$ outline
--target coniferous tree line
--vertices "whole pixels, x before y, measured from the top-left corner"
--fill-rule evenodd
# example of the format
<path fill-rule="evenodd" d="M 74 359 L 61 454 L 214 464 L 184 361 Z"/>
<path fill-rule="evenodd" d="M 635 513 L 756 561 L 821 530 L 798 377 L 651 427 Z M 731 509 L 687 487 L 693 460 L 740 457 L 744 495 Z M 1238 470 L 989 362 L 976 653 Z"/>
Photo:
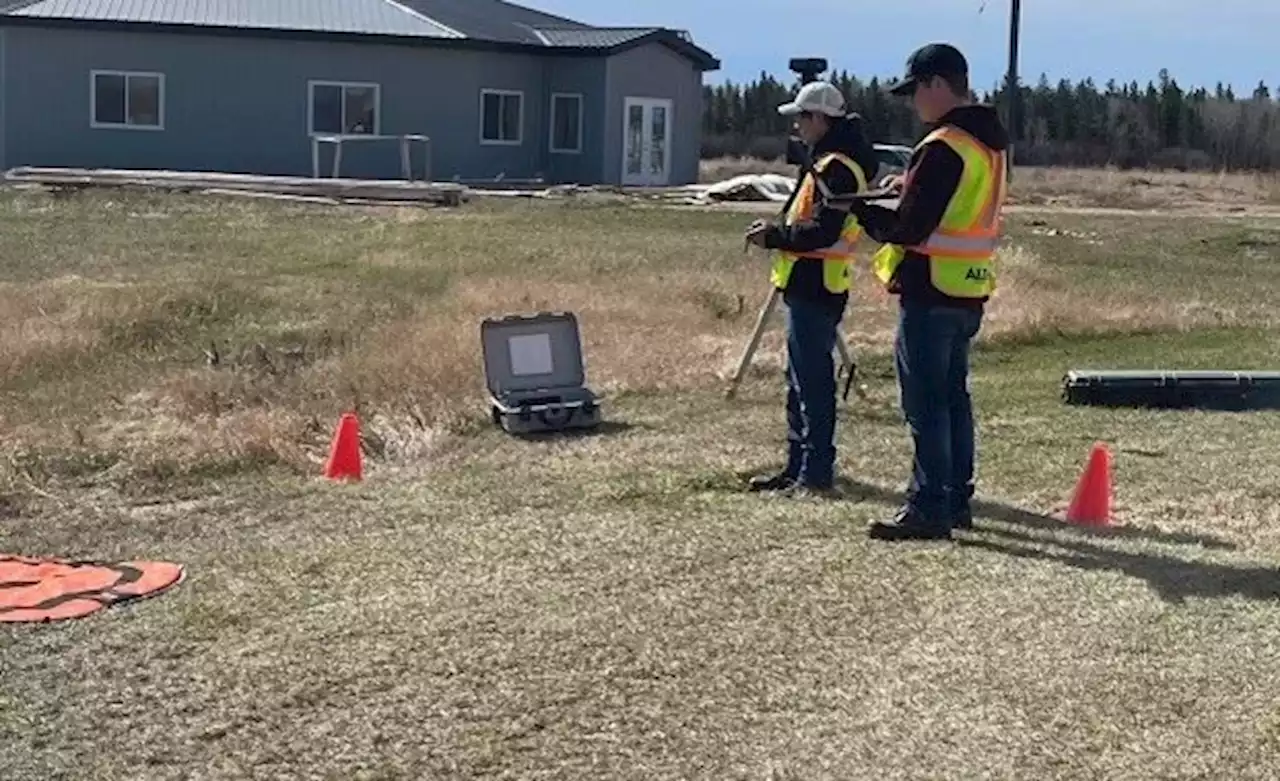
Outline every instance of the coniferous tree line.
<path fill-rule="evenodd" d="M 1247 95 L 1237 95 L 1231 86 L 1185 89 L 1163 69 L 1156 80 L 1146 83 L 1109 81 L 1100 87 L 1091 78 L 1074 84 L 1065 79 L 1053 84 L 1042 74 L 1034 87 L 1020 86 L 1017 117 L 1011 128 L 1019 165 L 1151 167 L 1187 170 L 1280 170 L 1280 100 L 1263 81 Z M 789 121 L 776 113 L 776 106 L 791 99 L 800 85 L 794 77 L 781 81 L 764 72 L 753 83 L 704 86 L 703 157 L 743 156 L 773 159 L 783 156 Z M 892 97 L 877 77 L 865 82 L 842 70 L 827 77 L 840 88 L 876 143 L 913 145 L 922 130 L 908 101 Z M 976 93 L 971 97 L 999 107 L 1005 120 L 1007 82 L 994 92 Z"/>

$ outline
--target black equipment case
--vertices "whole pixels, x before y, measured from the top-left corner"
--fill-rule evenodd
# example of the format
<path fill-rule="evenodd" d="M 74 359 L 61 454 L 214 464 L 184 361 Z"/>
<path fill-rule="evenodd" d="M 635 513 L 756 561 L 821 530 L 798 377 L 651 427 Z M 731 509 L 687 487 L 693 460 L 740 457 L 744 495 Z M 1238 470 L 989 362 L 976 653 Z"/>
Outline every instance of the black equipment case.
<path fill-rule="evenodd" d="M 1063 379 L 1062 397 L 1067 404 L 1115 407 L 1137 407 L 1179 409 L 1192 408 L 1235 411 L 1269 409 L 1280 409 L 1280 372 L 1216 371 L 1088 371 L 1072 370 Z"/>

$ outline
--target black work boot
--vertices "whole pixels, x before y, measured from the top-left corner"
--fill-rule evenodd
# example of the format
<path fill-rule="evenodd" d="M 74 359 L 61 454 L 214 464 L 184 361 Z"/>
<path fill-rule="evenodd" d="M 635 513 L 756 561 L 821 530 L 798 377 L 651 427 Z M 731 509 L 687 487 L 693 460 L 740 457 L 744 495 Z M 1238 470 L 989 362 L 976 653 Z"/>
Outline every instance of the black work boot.
<path fill-rule="evenodd" d="M 776 474 L 754 476 L 748 482 L 750 492 L 766 492 L 790 490 L 796 483 L 796 477 L 784 471 Z"/>
<path fill-rule="evenodd" d="M 927 541 L 951 539 L 951 525 L 946 522 L 940 523 L 928 520 L 912 508 L 905 507 L 890 521 L 872 523 L 868 530 L 869 538 L 888 541 L 903 541 L 922 540 Z"/>
<path fill-rule="evenodd" d="M 952 526 L 952 530 L 961 530 L 965 531 L 972 530 L 973 526 L 973 516 L 971 510 L 965 509 L 957 512 L 953 517 Z"/>

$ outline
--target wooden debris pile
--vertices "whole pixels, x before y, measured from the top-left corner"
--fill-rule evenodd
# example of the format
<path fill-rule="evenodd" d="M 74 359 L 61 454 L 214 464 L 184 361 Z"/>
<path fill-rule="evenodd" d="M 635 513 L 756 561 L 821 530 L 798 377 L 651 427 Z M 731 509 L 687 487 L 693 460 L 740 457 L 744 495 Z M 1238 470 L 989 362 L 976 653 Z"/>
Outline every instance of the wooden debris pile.
<path fill-rule="evenodd" d="M 173 191 L 239 195 L 320 203 L 378 202 L 459 206 L 466 198 L 468 189 L 460 184 L 412 181 L 293 177 L 182 171 L 18 167 L 5 172 L 5 180 L 11 183 L 40 185 L 60 189 L 100 187 L 152 188 Z"/>

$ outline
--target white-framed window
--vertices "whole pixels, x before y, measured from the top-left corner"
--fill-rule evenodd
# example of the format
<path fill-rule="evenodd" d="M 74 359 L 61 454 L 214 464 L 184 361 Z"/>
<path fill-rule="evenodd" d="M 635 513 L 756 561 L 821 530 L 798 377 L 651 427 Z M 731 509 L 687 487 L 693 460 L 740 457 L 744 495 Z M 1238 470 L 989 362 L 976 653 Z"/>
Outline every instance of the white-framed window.
<path fill-rule="evenodd" d="M 309 81 L 308 86 L 308 134 L 357 135 L 377 135 L 380 131 L 380 85 L 372 83 L 318 81 Z"/>
<path fill-rule="evenodd" d="M 481 94 L 481 127 L 480 140 L 482 144 L 509 145 L 519 145 L 523 142 L 524 92 L 492 89 L 482 89 Z"/>
<path fill-rule="evenodd" d="M 556 153 L 582 153 L 583 120 L 583 98 L 582 94 L 553 93 L 551 97 L 550 116 L 550 151 Z"/>
<path fill-rule="evenodd" d="M 91 128 L 118 128 L 152 130 L 163 130 L 165 101 L 164 75 L 160 73 L 93 70 L 90 75 L 90 110 Z"/>

